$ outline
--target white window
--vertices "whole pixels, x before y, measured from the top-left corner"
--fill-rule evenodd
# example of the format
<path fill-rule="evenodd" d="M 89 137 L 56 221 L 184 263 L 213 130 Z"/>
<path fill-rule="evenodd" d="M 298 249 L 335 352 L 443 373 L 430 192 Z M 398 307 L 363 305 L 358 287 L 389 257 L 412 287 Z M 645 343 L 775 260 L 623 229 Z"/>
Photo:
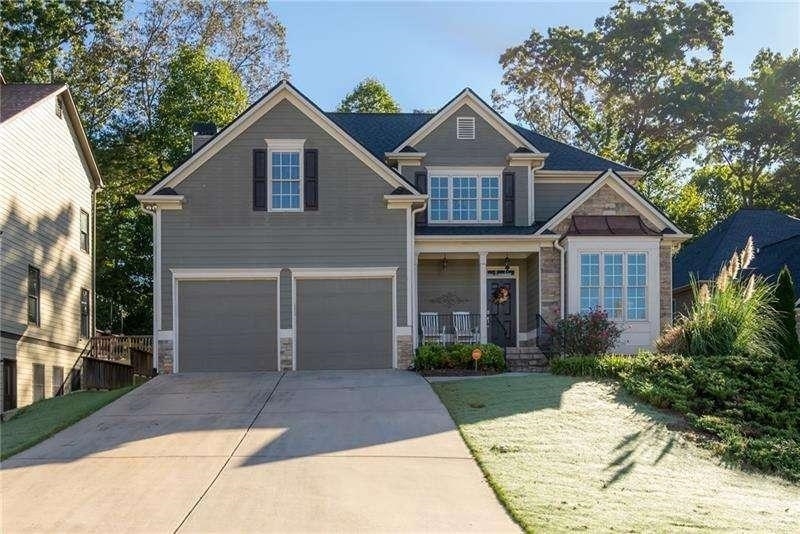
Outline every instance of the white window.
<path fill-rule="evenodd" d="M 616 320 L 647 320 L 647 254 L 643 252 L 610 252 L 606 253 L 580 253 L 580 312 L 583 313 L 595 308 L 603 308 L 608 314 L 609 318 Z"/>
<path fill-rule="evenodd" d="M 475 117 L 457 117 L 456 121 L 457 131 L 457 139 L 462 140 L 475 140 Z"/>
<path fill-rule="evenodd" d="M 269 211 L 279 212 L 284 211 L 303 211 L 303 152 L 304 140 L 266 140 L 268 149 L 267 171 L 268 175 L 268 201 Z"/>
<path fill-rule="evenodd" d="M 482 173 L 473 174 L 461 172 L 448 173 L 439 173 L 431 174 L 429 189 L 430 198 L 429 207 L 429 221 L 436 223 L 501 223 L 500 184 L 500 173 L 489 175 Z"/>

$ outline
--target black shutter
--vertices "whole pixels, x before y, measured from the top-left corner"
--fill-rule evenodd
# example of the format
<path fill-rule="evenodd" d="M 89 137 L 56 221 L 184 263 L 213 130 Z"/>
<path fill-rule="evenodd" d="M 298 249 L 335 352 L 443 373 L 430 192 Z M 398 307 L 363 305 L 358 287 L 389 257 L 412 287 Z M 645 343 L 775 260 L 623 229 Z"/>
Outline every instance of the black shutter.
<path fill-rule="evenodd" d="M 515 197 L 514 193 L 515 189 L 515 172 L 503 172 L 503 200 L 503 225 L 514 225 L 515 219 Z"/>
<path fill-rule="evenodd" d="M 426 194 L 428 189 L 427 186 L 427 174 L 424 170 L 419 172 L 415 172 L 415 186 L 418 192 L 422 194 Z M 428 222 L 428 211 L 429 210 L 425 209 L 416 214 L 416 225 L 426 225 Z"/>
<path fill-rule="evenodd" d="M 267 207 L 267 178 L 266 159 L 267 151 L 263 149 L 253 150 L 253 211 L 266 211 Z"/>
<path fill-rule="evenodd" d="M 304 152 L 304 206 L 305 210 L 318 210 L 318 149 L 306 149 Z"/>

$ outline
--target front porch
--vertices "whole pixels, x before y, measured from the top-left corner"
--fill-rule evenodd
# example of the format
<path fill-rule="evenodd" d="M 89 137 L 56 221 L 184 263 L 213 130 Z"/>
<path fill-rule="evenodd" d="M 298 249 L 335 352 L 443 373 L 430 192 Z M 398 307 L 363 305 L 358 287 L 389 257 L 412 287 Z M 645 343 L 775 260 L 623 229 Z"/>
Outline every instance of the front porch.
<path fill-rule="evenodd" d="M 540 311 L 540 254 L 537 250 L 524 252 L 473 252 L 428 252 L 419 254 L 416 266 L 415 325 L 415 346 L 425 343 L 492 343 L 505 348 L 535 344 Z"/>

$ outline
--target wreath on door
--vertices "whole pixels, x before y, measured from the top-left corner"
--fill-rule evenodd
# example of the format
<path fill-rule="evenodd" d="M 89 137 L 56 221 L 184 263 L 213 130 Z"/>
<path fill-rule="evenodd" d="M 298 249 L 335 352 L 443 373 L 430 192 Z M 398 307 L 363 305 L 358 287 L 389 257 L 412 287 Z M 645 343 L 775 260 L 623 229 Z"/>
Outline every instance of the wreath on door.
<path fill-rule="evenodd" d="M 508 286 L 500 286 L 494 290 L 492 294 L 491 300 L 493 304 L 498 305 L 502 304 L 506 302 L 511 298 L 510 289 Z"/>

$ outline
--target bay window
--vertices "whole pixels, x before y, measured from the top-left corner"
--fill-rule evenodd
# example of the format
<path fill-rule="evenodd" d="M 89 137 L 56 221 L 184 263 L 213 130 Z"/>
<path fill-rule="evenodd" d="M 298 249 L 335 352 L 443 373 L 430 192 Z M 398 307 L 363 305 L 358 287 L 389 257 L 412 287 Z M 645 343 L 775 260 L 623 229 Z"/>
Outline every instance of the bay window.
<path fill-rule="evenodd" d="M 580 312 L 584 313 L 595 308 L 603 308 L 607 313 L 609 318 L 615 320 L 647 320 L 647 254 L 643 252 L 580 253 Z"/>
<path fill-rule="evenodd" d="M 430 200 L 429 205 L 429 221 L 435 223 L 501 223 L 500 196 L 500 175 L 490 175 L 458 173 L 458 174 L 432 174 L 429 183 Z"/>

